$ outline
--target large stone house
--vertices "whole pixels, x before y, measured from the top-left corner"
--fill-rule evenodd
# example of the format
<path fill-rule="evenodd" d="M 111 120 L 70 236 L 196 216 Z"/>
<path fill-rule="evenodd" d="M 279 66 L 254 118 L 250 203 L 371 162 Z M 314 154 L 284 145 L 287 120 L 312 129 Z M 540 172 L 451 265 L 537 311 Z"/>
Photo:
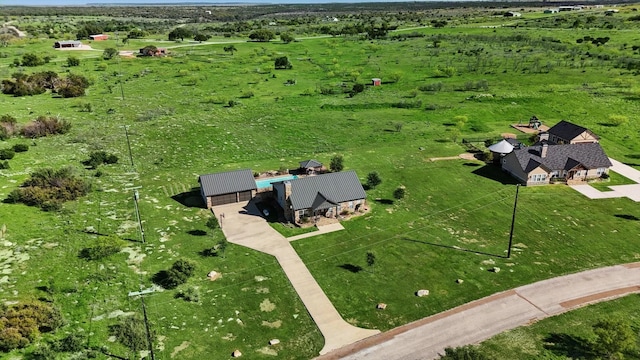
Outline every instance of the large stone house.
<path fill-rule="evenodd" d="M 589 130 L 585 128 L 563 120 L 545 132 L 539 134 L 539 142 L 532 146 L 516 148 L 502 157 L 501 161 L 502 169 L 510 174 L 519 181 L 527 185 L 543 185 L 558 181 L 565 182 L 569 184 L 583 182 L 592 179 L 599 178 L 608 173 L 612 164 L 599 143 L 599 137 Z"/>
<path fill-rule="evenodd" d="M 565 181 L 569 184 L 580 182 L 601 177 L 608 172 L 612 164 L 599 143 L 566 144 L 556 145 L 544 143 L 537 145 L 516 149 L 502 158 L 502 169 L 526 185 L 544 185 L 554 181 Z"/>
<path fill-rule="evenodd" d="M 277 202 L 284 210 L 284 214 L 288 221 L 299 222 L 306 218 L 312 218 L 316 216 L 334 217 L 344 212 L 353 212 L 365 207 L 366 194 L 355 171 L 331 173 L 294 179 L 273 183 L 273 195 Z"/>

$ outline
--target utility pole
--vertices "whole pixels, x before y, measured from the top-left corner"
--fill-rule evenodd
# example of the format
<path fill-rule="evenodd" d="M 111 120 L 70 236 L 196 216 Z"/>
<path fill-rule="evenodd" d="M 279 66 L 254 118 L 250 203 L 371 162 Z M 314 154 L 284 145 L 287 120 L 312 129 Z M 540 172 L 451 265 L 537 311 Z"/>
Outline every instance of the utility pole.
<path fill-rule="evenodd" d="M 512 219 L 510 232 L 508 250 L 507 254 L 507 258 L 510 258 L 512 245 L 513 235 L 515 222 L 517 206 L 518 197 L 520 184 L 517 184 L 516 189 L 515 199 L 513 209 Z"/>
<path fill-rule="evenodd" d="M 150 353 L 151 360 L 155 360 L 154 352 L 153 351 L 153 342 L 151 336 L 146 309 L 143 296 L 141 296 L 141 301 L 145 326 L 148 344 L 149 353 Z"/>
<path fill-rule="evenodd" d="M 124 125 L 126 139 L 129 153 L 130 162 L 132 167 L 134 167 L 134 161 L 133 163 L 132 153 L 129 136 L 128 133 L 128 125 Z"/>
<path fill-rule="evenodd" d="M 140 236 L 143 244 L 144 242 L 145 244 L 144 230 L 142 226 L 139 210 L 138 204 L 139 194 L 138 189 L 134 190 L 134 202 L 136 215 L 139 227 Z"/>

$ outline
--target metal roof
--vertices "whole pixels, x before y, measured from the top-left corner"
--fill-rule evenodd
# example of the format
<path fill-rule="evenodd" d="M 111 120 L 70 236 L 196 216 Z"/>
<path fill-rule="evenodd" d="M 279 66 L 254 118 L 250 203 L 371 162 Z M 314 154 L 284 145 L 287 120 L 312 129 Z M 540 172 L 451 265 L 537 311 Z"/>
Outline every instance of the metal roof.
<path fill-rule="evenodd" d="M 330 173 L 289 180 L 291 184 L 291 194 L 290 199 L 294 210 L 306 209 L 315 207 L 322 208 L 330 204 L 336 204 L 348 201 L 357 200 L 366 198 L 366 194 L 355 171 Z"/>
<path fill-rule="evenodd" d="M 301 161 L 300 164 L 300 168 L 310 168 L 321 167 L 322 165 L 323 164 L 314 159 L 310 159 L 310 160 Z"/>
<path fill-rule="evenodd" d="M 244 169 L 233 171 L 201 175 L 199 178 L 199 182 L 205 196 L 212 196 L 258 189 L 251 169 Z"/>
<path fill-rule="evenodd" d="M 542 166 L 551 171 L 558 170 L 571 170 L 579 164 L 581 164 L 588 169 L 592 169 L 612 166 L 612 164 L 599 143 L 583 143 L 579 144 L 548 145 L 546 157 L 541 157 L 543 145 L 532 146 L 514 150 L 513 152 L 520 164 L 522 169 L 527 173 L 539 166 Z"/>
<path fill-rule="evenodd" d="M 507 154 L 513 151 L 514 147 L 510 142 L 505 139 L 503 139 L 503 140 L 499 142 L 488 147 L 489 150 L 496 153 Z"/>
<path fill-rule="evenodd" d="M 62 44 L 81 44 L 81 41 L 73 40 L 63 40 L 61 41 L 56 41 L 57 43 Z"/>

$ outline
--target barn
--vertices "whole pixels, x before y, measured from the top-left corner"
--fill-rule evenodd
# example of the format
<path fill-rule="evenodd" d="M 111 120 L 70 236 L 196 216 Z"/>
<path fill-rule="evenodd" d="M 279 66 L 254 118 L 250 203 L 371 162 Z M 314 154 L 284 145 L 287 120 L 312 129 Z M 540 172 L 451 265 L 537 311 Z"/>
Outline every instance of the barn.
<path fill-rule="evenodd" d="M 257 189 L 256 182 L 250 169 L 240 170 L 202 175 L 199 177 L 199 181 L 201 189 L 201 195 L 208 209 L 215 206 L 251 200 L 256 193 Z"/>
<path fill-rule="evenodd" d="M 89 35 L 89 38 L 92 40 L 96 41 L 100 41 L 107 40 L 108 39 L 108 35 L 104 34 L 97 34 L 93 35 Z"/>

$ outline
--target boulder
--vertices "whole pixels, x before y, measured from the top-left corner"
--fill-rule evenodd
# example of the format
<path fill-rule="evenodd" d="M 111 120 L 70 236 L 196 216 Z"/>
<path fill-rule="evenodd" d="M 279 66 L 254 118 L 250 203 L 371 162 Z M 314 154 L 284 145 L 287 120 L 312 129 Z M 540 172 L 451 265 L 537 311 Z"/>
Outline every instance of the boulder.
<path fill-rule="evenodd" d="M 238 350 L 237 349 L 232 353 L 232 357 L 237 358 L 237 357 L 241 357 L 242 355 L 242 353 Z"/>
<path fill-rule="evenodd" d="M 462 279 L 458 279 L 457 278 L 456 283 L 461 284 L 465 281 Z"/>
<path fill-rule="evenodd" d="M 269 341 L 269 345 L 274 346 L 272 345 L 276 345 L 280 343 L 280 340 L 278 339 L 273 339 Z"/>
<path fill-rule="evenodd" d="M 428 296 L 429 294 L 429 290 L 421 289 L 422 290 L 418 290 L 416 293 L 417 296 L 420 297 Z"/>
<path fill-rule="evenodd" d="M 378 303 L 376 307 L 377 309 L 381 310 L 385 310 L 387 306 L 387 304 L 385 303 Z"/>
<path fill-rule="evenodd" d="M 207 275 L 207 278 L 208 276 L 209 280 L 214 281 L 221 277 L 221 273 L 219 273 L 215 271 L 210 271 Z"/>
<path fill-rule="evenodd" d="M 490 271 L 494 272 L 495 273 L 501 272 L 499 271 L 502 270 L 498 267 L 493 267 Z"/>

